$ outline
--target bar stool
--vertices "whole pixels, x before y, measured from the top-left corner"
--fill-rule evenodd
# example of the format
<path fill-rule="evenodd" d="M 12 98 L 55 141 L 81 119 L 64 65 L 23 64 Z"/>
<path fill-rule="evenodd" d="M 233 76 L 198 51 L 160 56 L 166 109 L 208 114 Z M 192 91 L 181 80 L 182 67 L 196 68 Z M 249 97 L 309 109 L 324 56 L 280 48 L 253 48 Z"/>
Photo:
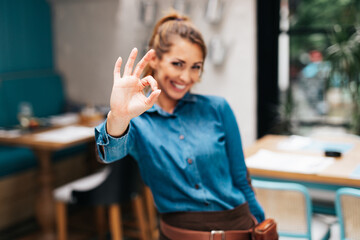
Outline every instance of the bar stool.
<path fill-rule="evenodd" d="M 120 206 L 123 203 L 130 201 L 133 207 L 137 222 L 138 232 L 132 232 L 131 237 L 137 237 L 143 240 L 148 240 L 150 235 L 144 209 L 142 196 L 143 190 L 143 185 L 136 162 L 130 155 L 124 158 L 108 165 L 101 171 L 62 186 L 54 190 L 54 196 L 56 204 L 56 221 L 58 236 L 58 240 L 66 240 L 68 236 L 67 231 L 67 204 L 74 204 L 96 206 L 100 222 L 103 217 L 105 207 L 108 208 L 110 231 L 113 240 L 123 240 L 123 229 L 122 216 Z"/>

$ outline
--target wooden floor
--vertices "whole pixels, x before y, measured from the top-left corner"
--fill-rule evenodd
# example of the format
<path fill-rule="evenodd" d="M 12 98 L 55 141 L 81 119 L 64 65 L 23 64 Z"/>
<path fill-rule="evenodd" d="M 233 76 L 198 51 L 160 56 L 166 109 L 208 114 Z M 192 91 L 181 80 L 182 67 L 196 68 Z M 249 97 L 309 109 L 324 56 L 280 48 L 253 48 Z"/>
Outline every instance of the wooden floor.
<path fill-rule="evenodd" d="M 96 225 L 94 220 L 95 212 L 91 208 L 87 207 L 82 208 L 73 210 L 70 214 L 68 228 L 69 240 L 110 240 L 111 238 L 109 234 L 104 235 L 106 236 L 99 237 L 96 229 Z M 11 227 L 4 230 L 0 231 L 0 240 L 37 240 L 40 232 L 37 223 L 35 219 L 30 219 Z M 124 240 L 134 240 L 129 238 L 124 238 Z"/>

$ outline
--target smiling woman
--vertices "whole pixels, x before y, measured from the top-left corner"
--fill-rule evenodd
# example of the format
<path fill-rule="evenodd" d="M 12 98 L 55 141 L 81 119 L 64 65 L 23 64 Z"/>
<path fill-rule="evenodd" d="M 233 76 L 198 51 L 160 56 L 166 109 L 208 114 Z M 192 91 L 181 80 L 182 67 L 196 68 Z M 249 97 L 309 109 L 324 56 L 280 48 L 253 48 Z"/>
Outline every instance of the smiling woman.
<path fill-rule="evenodd" d="M 217 235 L 230 239 L 250 240 L 250 234 L 239 231 L 252 229 L 256 223 L 264 220 L 264 213 L 256 198 L 248 179 L 248 172 L 245 164 L 240 134 L 234 114 L 226 100 L 220 97 L 191 94 L 191 88 L 199 80 L 203 70 L 206 48 L 201 34 L 186 17 L 174 13 L 163 17 L 156 25 L 149 44 L 150 49 L 134 68 L 137 49 L 133 49 L 124 69 L 124 74 L 120 75 L 121 57 L 115 64 L 114 83 L 110 100 L 111 110 L 106 121 L 95 128 L 95 135 L 100 159 L 107 164 L 131 154 L 138 163 L 143 180 L 151 189 L 156 205 L 161 217 L 160 239 L 210 239 Z M 145 95 L 143 91 L 149 85 L 151 89 L 150 95 Z"/>

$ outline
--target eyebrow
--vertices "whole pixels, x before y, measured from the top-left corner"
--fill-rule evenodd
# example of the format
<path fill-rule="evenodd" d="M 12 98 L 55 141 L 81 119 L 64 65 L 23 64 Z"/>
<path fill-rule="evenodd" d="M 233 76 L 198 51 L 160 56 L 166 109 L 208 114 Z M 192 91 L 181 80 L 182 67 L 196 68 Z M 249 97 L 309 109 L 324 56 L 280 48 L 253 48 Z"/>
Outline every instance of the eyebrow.
<path fill-rule="evenodd" d="M 187 63 L 185 61 L 180 59 L 176 58 L 176 60 L 181 62 L 182 63 Z M 203 61 L 198 61 L 200 62 L 195 62 L 194 65 L 199 64 L 203 64 Z"/>
<path fill-rule="evenodd" d="M 180 63 L 184 63 L 186 62 L 180 59 L 176 58 L 175 60 L 182 62 Z"/>

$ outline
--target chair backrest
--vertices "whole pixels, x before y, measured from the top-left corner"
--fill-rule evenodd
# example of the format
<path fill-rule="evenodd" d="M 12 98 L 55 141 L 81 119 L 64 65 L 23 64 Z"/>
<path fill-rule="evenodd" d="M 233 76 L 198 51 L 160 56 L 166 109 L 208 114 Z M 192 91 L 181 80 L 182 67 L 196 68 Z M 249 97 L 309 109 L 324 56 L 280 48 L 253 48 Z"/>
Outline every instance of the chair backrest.
<path fill-rule="evenodd" d="M 277 227 L 279 236 L 288 237 L 304 238 L 311 239 L 311 230 L 312 208 L 310 197 L 307 188 L 300 184 L 268 181 L 253 180 L 252 183 L 258 200 L 264 209 L 267 218 L 273 218 L 277 223 Z"/>
<path fill-rule="evenodd" d="M 88 191 L 84 191 L 72 190 L 72 196 L 78 204 L 95 205 L 101 204 L 104 205 L 109 205 L 115 203 L 120 203 L 129 200 L 134 197 L 142 191 L 142 182 L 138 167 L 136 161 L 129 155 L 124 158 L 114 162 L 110 164 L 110 172 L 106 179 L 102 183 L 96 187 Z"/>
<path fill-rule="evenodd" d="M 341 239 L 360 240 L 360 190 L 351 188 L 340 188 L 336 193 L 336 210 L 337 216 L 339 220 L 340 226 L 340 231 Z"/>

